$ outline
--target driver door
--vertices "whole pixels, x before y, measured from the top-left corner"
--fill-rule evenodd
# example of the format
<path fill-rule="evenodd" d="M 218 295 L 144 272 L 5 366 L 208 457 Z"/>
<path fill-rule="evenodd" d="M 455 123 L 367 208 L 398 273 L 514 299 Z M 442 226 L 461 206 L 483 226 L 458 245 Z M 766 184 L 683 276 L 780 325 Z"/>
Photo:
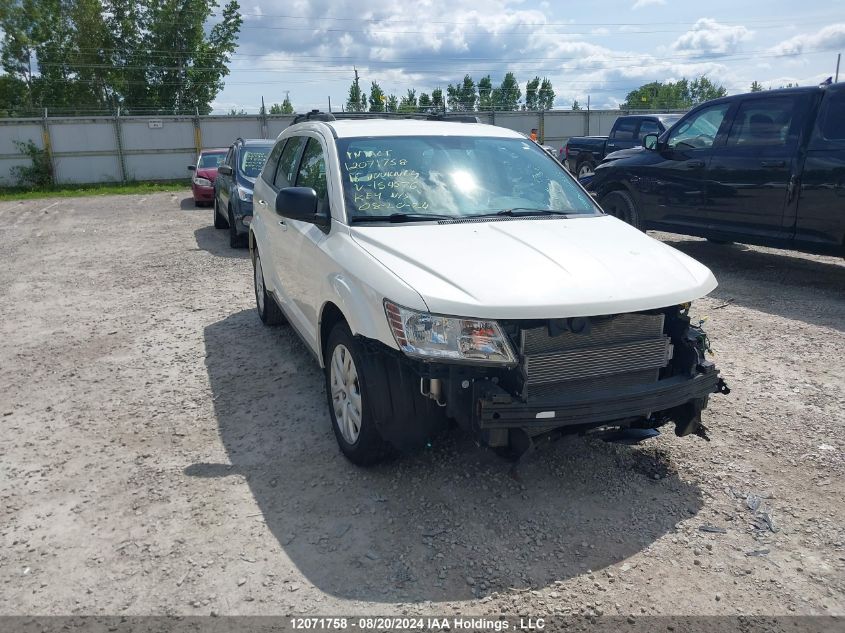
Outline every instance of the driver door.
<path fill-rule="evenodd" d="M 673 129 L 660 150 L 660 161 L 648 169 L 648 183 L 640 182 L 640 188 L 645 215 L 654 221 L 649 223 L 652 228 L 672 230 L 672 227 L 703 228 L 706 222 L 705 210 L 708 192 L 708 169 L 714 149 L 723 143 L 731 104 L 727 102 L 705 107 L 692 112 Z"/>

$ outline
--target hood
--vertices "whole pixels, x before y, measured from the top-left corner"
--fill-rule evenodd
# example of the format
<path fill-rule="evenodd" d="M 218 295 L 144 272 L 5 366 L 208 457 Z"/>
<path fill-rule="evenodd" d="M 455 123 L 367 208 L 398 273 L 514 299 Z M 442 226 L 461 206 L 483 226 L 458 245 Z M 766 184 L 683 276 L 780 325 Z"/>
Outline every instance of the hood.
<path fill-rule="evenodd" d="M 664 307 L 694 300 L 709 293 L 718 285 L 709 269 L 693 259 L 611 216 L 593 216 L 580 218 L 524 219 L 439 225 L 432 224 L 350 227 L 350 233 L 359 245 L 420 294 L 431 312 L 459 316 L 498 319 L 552 318 L 614 314 Z"/>
<path fill-rule="evenodd" d="M 217 168 L 199 168 L 195 171 L 196 177 L 206 178 L 213 183 L 217 176 Z"/>
<path fill-rule="evenodd" d="M 646 150 L 641 146 L 625 149 L 620 150 L 607 154 L 603 160 L 605 162 L 616 160 L 629 157 L 640 153 Z"/>

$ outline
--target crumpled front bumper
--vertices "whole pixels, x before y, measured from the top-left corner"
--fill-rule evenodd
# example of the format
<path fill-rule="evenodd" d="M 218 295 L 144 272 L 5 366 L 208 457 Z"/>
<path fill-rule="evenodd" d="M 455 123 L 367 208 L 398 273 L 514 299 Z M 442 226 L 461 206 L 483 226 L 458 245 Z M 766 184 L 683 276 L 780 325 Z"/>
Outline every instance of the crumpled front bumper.
<path fill-rule="evenodd" d="M 713 366 L 693 377 L 677 376 L 651 383 L 606 391 L 581 392 L 548 398 L 540 398 L 521 402 L 499 387 L 489 382 L 477 382 L 475 423 L 480 430 L 516 428 L 556 428 L 570 426 L 595 426 L 627 419 L 647 417 L 653 413 L 664 412 L 689 403 L 697 403 L 696 409 L 703 409 L 708 396 L 713 393 L 729 393 L 728 388 Z"/>

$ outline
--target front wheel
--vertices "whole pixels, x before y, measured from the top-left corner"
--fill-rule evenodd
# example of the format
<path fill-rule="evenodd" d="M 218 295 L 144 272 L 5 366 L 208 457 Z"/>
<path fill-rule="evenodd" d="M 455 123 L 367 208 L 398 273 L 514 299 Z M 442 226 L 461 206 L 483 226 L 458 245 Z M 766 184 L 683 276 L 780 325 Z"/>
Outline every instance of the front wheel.
<path fill-rule="evenodd" d="M 618 190 L 610 192 L 601 198 L 600 204 L 606 213 L 626 222 L 638 229 L 643 230 L 641 220 L 633 198 L 625 191 Z"/>
<path fill-rule="evenodd" d="M 346 323 L 340 322 L 332 330 L 329 336 L 326 350 L 325 375 L 326 390 L 333 430 L 340 449 L 349 460 L 357 465 L 364 466 L 375 464 L 390 456 L 392 452 L 390 447 L 381 436 L 374 419 L 371 400 L 388 397 L 386 385 L 378 385 L 378 377 L 365 375 L 366 367 L 360 345 L 352 335 Z"/>

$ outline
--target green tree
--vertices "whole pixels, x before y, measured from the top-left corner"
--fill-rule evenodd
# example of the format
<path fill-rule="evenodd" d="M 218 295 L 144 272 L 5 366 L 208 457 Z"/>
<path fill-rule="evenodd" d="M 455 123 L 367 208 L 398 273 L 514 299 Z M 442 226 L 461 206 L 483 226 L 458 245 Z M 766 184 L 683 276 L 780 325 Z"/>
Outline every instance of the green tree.
<path fill-rule="evenodd" d="M 461 83 L 454 86 L 450 83 L 447 87 L 447 103 L 451 111 L 474 111 L 477 100 L 477 95 L 475 83 L 468 73 Z"/>
<path fill-rule="evenodd" d="M 373 80 L 369 95 L 369 111 L 378 113 L 379 112 L 385 112 L 385 95 L 379 84 Z"/>
<path fill-rule="evenodd" d="M 544 77 L 540 86 L 538 93 L 538 104 L 541 110 L 550 110 L 554 107 L 555 92 L 549 79 Z"/>
<path fill-rule="evenodd" d="M 287 94 L 285 98 L 281 104 L 272 104 L 269 110 L 269 115 L 288 115 L 294 113 L 294 109 L 288 95 Z"/>
<path fill-rule="evenodd" d="M 582 109 L 577 99 L 575 99 L 574 101 L 573 99 L 572 110 L 574 111 L 578 111 L 582 110 Z"/>
<path fill-rule="evenodd" d="M 247 114 L 246 110 L 245 110 L 241 108 L 231 108 L 228 113 L 228 116 L 246 116 Z"/>
<path fill-rule="evenodd" d="M 750 92 L 758 92 L 763 91 L 763 88 L 760 83 L 755 80 L 756 81 L 753 81 L 750 87 Z"/>
<path fill-rule="evenodd" d="M 430 97 L 427 93 L 424 92 L 419 95 L 418 105 L 420 112 L 432 112 L 432 101 Z"/>
<path fill-rule="evenodd" d="M 3 34 L 0 55 L 4 72 L 27 85 L 26 101 L 33 107 L 64 109 L 69 113 L 100 112 L 118 107 L 131 111 L 151 110 L 165 112 L 192 111 L 211 112 L 211 102 L 223 87 L 223 79 L 228 73 L 229 56 L 235 49 L 242 20 L 237 2 L 232 0 L 220 11 L 215 0 L 6 0 L 0 11 L 0 30 Z M 212 27 L 209 23 L 213 16 L 219 16 Z"/>
<path fill-rule="evenodd" d="M 354 72 L 354 78 L 349 89 L 346 105 L 346 110 L 350 112 L 358 112 L 362 111 L 362 101 L 366 102 L 366 97 L 361 91 L 357 68 Z"/>
<path fill-rule="evenodd" d="M 387 112 L 398 112 L 398 100 L 396 96 L 392 94 L 387 97 L 386 108 Z"/>
<path fill-rule="evenodd" d="M 530 110 L 539 110 L 538 93 L 540 82 L 540 78 L 536 75 L 535 78 L 527 82 L 525 96 L 525 109 Z"/>
<path fill-rule="evenodd" d="M 492 99 L 495 110 L 518 110 L 519 100 L 522 95 L 519 85 L 513 73 L 508 71 L 503 79 L 499 87 L 494 89 Z"/>
<path fill-rule="evenodd" d="M 443 93 L 442 89 L 438 87 L 433 90 L 431 97 L 432 102 L 432 106 L 435 111 L 443 111 L 444 109 Z"/>
<path fill-rule="evenodd" d="M 479 110 L 488 110 L 492 109 L 492 94 L 493 88 L 490 75 L 489 74 L 479 80 L 477 88 L 478 88 L 478 106 Z"/>
<path fill-rule="evenodd" d="M 626 100 L 622 105 L 622 109 L 686 109 L 712 99 L 727 95 L 727 91 L 723 86 L 714 84 L 706 77 L 702 76 L 691 81 L 684 78 L 676 82 L 653 82 L 644 85 L 627 94 Z"/>
<path fill-rule="evenodd" d="M 398 112 L 412 113 L 417 111 L 417 98 L 415 89 L 408 89 L 406 96 L 402 97 L 399 103 Z"/>

